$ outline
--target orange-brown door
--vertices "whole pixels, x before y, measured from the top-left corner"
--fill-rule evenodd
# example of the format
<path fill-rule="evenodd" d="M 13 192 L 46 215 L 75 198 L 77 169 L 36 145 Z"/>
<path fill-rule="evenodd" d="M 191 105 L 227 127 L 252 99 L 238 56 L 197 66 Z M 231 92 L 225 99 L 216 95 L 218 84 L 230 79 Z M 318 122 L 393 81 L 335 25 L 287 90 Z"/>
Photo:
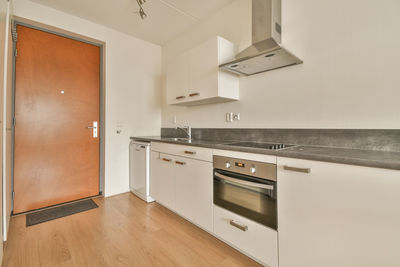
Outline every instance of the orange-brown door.
<path fill-rule="evenodd" d="M 94 137 L 94 130 L 88 127 L 93 126 L 93 122 L 99 122 L 100 94 L 100 47 L 46 32 L 19 25 L 17 29 L 18 35 L 15 80 L 15 117 L 14 188 L 15 196 L 13 213 L 19 213 L 100 194 L 99 193 L 99 137 Z"/>

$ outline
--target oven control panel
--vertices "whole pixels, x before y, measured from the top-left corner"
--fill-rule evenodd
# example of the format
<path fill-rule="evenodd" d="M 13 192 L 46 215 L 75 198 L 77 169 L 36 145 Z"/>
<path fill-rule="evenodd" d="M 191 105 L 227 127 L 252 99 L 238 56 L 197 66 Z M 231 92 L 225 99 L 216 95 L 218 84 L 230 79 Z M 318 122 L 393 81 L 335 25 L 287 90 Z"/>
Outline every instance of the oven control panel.
<path fill-rule="evenodd" d="M 277 169 L 276 164 L 260 162 L 242 159 L 232 158 L 220 156 L 215 156 L 214 154 L 213 159 L 213 167 L 219 169 L 238 173 L 255 177 L 276 181 L 277 174 Z"/>

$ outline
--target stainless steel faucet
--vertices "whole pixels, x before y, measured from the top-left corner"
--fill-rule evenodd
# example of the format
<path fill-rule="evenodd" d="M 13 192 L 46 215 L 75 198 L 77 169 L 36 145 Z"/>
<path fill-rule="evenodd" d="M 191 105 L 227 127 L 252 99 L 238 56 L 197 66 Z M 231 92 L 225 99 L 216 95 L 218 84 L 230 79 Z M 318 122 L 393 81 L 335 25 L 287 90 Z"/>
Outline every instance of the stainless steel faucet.
<path fill-rule="evenodd" d="M 187 134 L 189 140 L 190 139 L 192 138 L 191 127 L 189 126 L 184 126 L 182 127 L 175 127 L 176 130 L 179 129 L 183 131 Z"/>

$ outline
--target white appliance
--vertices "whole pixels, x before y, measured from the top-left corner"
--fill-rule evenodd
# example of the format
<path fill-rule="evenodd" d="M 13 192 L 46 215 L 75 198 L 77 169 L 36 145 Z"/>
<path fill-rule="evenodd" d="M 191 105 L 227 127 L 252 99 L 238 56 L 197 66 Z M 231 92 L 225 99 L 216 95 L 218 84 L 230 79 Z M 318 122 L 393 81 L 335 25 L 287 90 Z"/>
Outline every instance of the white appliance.
<path fill-rule="evenodd" d="M 129 151 L 130 149 L 130 188 L 131 192 L 147 202 L 152 202 L 155 200 L 150 197 L 150 143 L 140 142 L 134 140 L 130 142 Z"/>

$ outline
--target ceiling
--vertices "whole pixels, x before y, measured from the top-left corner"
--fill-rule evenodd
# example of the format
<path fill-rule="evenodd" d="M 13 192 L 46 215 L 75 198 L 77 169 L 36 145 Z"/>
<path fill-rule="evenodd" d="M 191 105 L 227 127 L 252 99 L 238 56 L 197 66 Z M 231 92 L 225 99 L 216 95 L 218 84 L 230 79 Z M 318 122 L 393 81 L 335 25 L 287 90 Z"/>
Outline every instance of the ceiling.
<path fill-rule="evenodd" d="M 199 21 L 203 19 L 225 6 L 234 0 L 147 0 L 143 7 L 147 15 L 145 20 L 140 19 L 138 12 L 139 9 L 136 0 L 34 0 L 30 0 L 32 1 L 91 21 L 114 29 L 156 44 L 162 45 L 187 30 Z"/>

